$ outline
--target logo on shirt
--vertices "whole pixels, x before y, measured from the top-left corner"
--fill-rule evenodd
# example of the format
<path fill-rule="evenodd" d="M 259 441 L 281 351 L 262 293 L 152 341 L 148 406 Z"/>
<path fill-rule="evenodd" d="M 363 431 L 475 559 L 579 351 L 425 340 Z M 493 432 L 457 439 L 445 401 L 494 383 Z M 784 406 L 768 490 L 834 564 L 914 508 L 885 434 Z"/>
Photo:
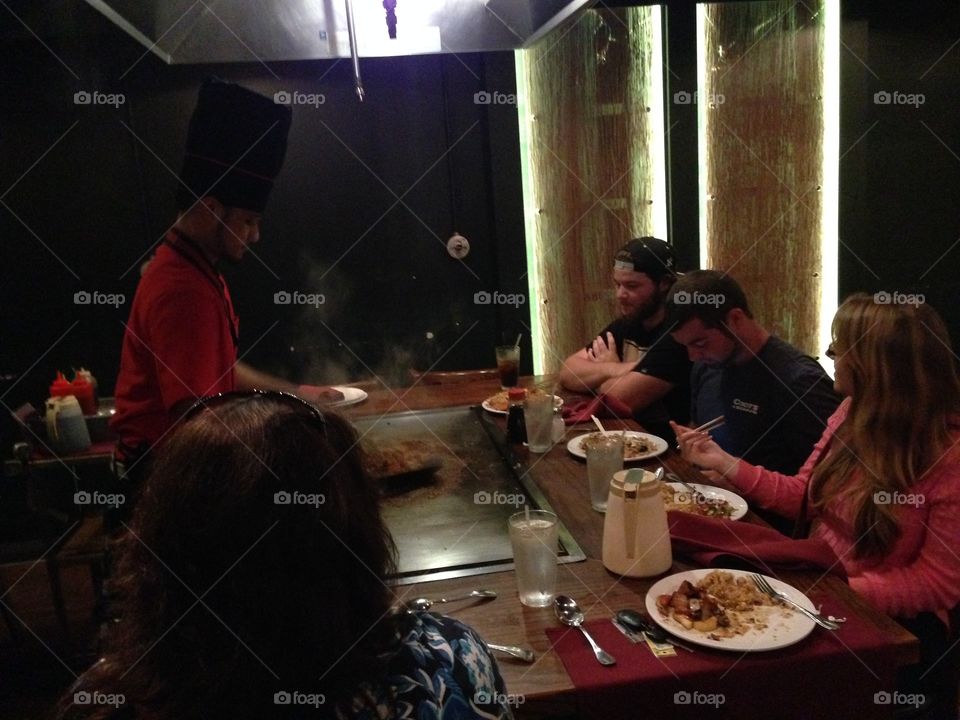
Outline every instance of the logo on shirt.
<path fill-rule="evenodd" d="M 754 415 L 758 415 L 760 409 L 758 404 L 750 403 L 735 398 L 732 402 L 732 407 L 737 410 L 750 413 Z"/>

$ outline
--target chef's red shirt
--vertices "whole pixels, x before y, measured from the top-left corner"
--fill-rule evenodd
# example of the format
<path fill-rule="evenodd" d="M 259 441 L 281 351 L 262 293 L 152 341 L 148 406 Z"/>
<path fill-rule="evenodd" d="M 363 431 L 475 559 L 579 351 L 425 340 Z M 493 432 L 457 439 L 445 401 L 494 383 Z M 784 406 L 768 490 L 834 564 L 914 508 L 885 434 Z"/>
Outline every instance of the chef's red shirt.
<path fill-rule="evenodd" d="M 116 413 L 110 424 L 123 443 L 132 447 L 144 442 L 151 446 L 158 442 L 178 419 L 171 411 L 177 403 L 235 389 L 236 340 L 238 323 L 224 279 L 198 250 L 170 234 L 148 266 L 137 288 L 124 336 L 119 374 L 116 389 Z"/>

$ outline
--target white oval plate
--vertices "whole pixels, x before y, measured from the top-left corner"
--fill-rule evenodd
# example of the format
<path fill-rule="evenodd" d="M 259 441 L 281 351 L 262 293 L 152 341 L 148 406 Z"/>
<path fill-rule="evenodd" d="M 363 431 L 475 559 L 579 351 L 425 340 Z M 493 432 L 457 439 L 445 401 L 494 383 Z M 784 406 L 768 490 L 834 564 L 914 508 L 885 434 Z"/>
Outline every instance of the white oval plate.
<path fill-rule="evenodd" d="M 737 494 L 719 487 L 695 483 L 688 483 L 694 490 L 709 499 L 715 499 L 724 500 L 730 504 L 733 509 L 733 511 L 729 518 L 731 520 L 739 520 L 746 515 L 749 509 L 747 502 Z M 674 482 L 667 482 L 666 484 L 679 494 L 690 495 L 690 491 L 681 484 Z"/>
<path fill-rule="evenodd" d="M 660 455 L 667 451 L 669 447 L 667 441 L 657 436 L 637 431 L 626 431 L 624 436 L 628 438 L 633 437 L 645 440 L 653 449 L 648 452 L 635 456 L 625 456 L 624 462 L 632 462 L 639 461 L 655 457 Z M 594 433 L 588 433 L 576 437 L 570 440 L 567 445 L 567 449 L 570 453 L 579 458 L 586 459 L 586 455 L 582 445 L 584 439 Z"/>
<path fill-rule="evenodd" d="M 743 652 L 769 651 L 795 644 L 811 633 L 815 626 L 813 621 L 792 607 L 773 607 L 766 629 L 751 630 L 742 635 L 718 640 L 711 639 L 707 633 L 685 628 L 673 619 L 662 616 L 656 605 L 658 595 L 671 594 L 678 589 L 683 580 L 687 580 L 694 584 L 716 569 L 697 569 L 671 575 L 656 582 L 648 591 L 645 602 L 646 609 L 652 621 L 676 637 L 694 644 L 715 649 Z M 816 608 L 804 594 L 795 588 L 775 578 L 764 576 L 775 590 L 780 591 L 797 603 L 814 612 Z M 739 577 L 745 577 L 751 582 L 751 573 L 730 569 L 721 569 Z"/>
<path fill-rule="evenodd" d="M 496 396 L 492 396 L 486 399 L 481 403 L 481 407 L 485 410 L 491 413 L 501 415 L 506 415 L 509 413 L 505 410 L 496 409 L 493 405 L 490 404 L 490 400 Z M 564 403 L 564 399 L 558 396 L 554 396 L 554 408 L 560 408 Z"/>
<path fill-rule="evenodd" d="M 332 386 L 332 388 L 340 392 L 344 395 L 344 399 L 320 406 L 324 408 L 338 408 L 345 407 L 361 403 L 368 398 L 368 393 L 359 388 L 348 386 Z"/>

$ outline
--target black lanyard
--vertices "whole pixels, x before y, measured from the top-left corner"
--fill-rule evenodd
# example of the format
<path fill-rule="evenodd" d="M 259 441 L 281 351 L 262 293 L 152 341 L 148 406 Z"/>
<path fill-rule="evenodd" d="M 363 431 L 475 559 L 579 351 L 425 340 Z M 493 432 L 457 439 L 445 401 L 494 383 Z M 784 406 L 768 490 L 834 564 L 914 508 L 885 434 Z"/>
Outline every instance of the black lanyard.
<path fill-rule="evenodd" d="M 186 252 L 168 239 L 163 240 L 168 246 L 197 269 L 218 292 L 223 302 L 229 328 L 235 351 L 238 350 L 238 335 L 231 306 L 226 294 L 226 285 L 213 263 L 207 258 L 198 244 L 177 228 L 172 228 L 171 233 L 197 253 L 197 258 Z"/>

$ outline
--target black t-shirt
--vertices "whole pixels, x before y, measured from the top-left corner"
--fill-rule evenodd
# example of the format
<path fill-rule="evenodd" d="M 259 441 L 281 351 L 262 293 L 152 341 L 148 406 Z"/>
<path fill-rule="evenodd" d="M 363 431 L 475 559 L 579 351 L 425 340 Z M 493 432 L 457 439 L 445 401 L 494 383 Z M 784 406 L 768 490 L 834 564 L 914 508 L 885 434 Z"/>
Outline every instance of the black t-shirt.
<path fill-rule="evenodd" d="M 691 363 L 684 347 L 673 340 L 664 322 L 648 331 L 640 321 L 617 318 L 598 334 L 605 339 L 607 331 L 613 334 L 621 361 L 634 360 L 638 363 L 633 370 L 671 383 L 673 387 L 662 399 L 635 413 L 634 418 L 649 431 L 673 441 L 673 434 L 666 422 L 670 419 L 680 423 L 688 423 L 690 408 L 690 379 Z"/>
<path fill-rule="evenodd" d="M 694 365 L 691 377 L 692 409 L 691 425 L 699 425 L 721 415 L 725 415 L 725 424 L 710 434 L 724 450 L 753 464 L 787 474 L 796 474 L 822 434 L 827 421 L 839 404 L 841 398 L 833 391 L 833 383 L 817 362 L 780 338 L 772 336 L 755 357 L 742 365 L 710 366 L 699 363 Z"/>

